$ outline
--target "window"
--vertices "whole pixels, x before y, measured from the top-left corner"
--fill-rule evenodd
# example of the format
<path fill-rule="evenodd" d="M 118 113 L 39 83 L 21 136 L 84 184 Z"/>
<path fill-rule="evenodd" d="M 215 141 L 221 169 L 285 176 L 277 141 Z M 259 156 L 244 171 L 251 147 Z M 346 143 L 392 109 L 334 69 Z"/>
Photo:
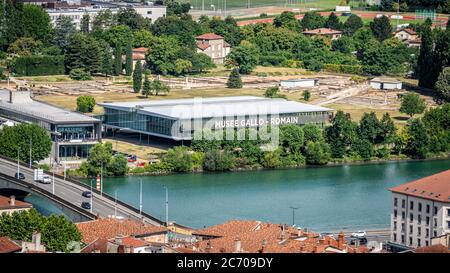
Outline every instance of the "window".
<path fill-rule="evenodd" d="M 402 225 L 401 231 L 404 232 L 405 230 L 405 225 L 403 222 Z"/>
<path fill-rule="evenodd" d="M 413 227 L 411 224 L 409 228 L 409 233 L 412 234 L 413 232 Z"/>
<path fill-rule="evenodd" d="M 421 227 L 418 227 L 418 236 L 421 236 Z"/>
<path fill-rule="evenodd" d="M 398 241 L 397 240 L 397 234 L 395 233 L 394 232 L 393 237 L 394 242 Z"/>
<path fill-rule="evenodd" d="M 405 212 L 402 212 L 402 219 L 403 221 L 406 217 Z"/>
<path fill-rule="evenodd" d="M 413 213 L 410 213 L 410 221 L 413 221 Z"/>
<path fill-rule="evenodd" d="M 449 216 L 450 218 L 450 209 L 447 209 L 447 216 Z"/>
<path fill-rule="evenodd" d="M 413 210 L 414 208 L 414 202 L 412 201 L 410 201 L 410 209 Z"/>
<path fill-rule="evenodd" d="M 411 237 L 409 237 L 409 245 L 412 245 L 413 243 L 413 238 Z"/>
<path fill-rule="evenodd" d="M 430 233 L 429 234 L 429 230 L 430 229 L 426 228 L 426 237 L 429 237 Z"/>
<path fill-rule="evenodd" d="M 437 231 L 434 231 L 433 233 L 434 237 L 437 237 Z"/>
<path fill-rule="evenodd" d="M 418 205 L 418 211 L 421 212 L 422 210 L 422 203 L 419 202 Z"/>
<path fill-rule="evenodd" d="M 405 208 L 406 204 L 406 201 L 404 200 L 402 200 L 402 208 Z"/>
<path fill-rule="evenodd" d="M 395 220 L 393 223 L 393 229 L 396 230 L 397 228 L 397 223 Z"/>
<path fill-rule="evenodd" d="M 417 239 L 417 246 L 420 247 L 421 247 L 421 239 Z"/>
<path fill-rule="evenodd" d="M 438 210 L 437 206 L 434 206 L 434 215 L 437 215 Z"/>
<path fill-rule="evenodd" d="M 435 217 L 433 220 L 433 226 L 436 227 L 437 227 L 437 220 Z"/>
<path fill-rule="evenodd" d="M 398 217 L 397 216 L 397 210 L 394 210 L 394 218 Z"/>
<path fill-rule="evenodd" d="M 430 213 L 430 206 L 428 203 L 426 206 L 426 213 Z"/>
<path fill-rule="evenodd" d="M 405 242 L 405 237 L 403 234 L 401 237 L 401 243 L 404 244 Z"/>
<path fill-rule="evenodd" d="M 398 199 L 396 198 L 394 198 L 394 205 L 396 208 L 398 201 Z"/>
<path fill-rule="evenodd" d="M 430 218 L 428 215 L 426 218 L 426 225 L 429 225 L 430 223 Z"/>
<path fill-rule="evenodd" d="M 426 239 L 425 244 L 427 246 L 429 246 L 429 243 Z"/>
<path fill-rule="evenodd" d="M 418 216 L 418 224 L 421 224 L 422 218 L 420 214 Z"/>
<path fill-rule="evenodd" d="M 447 229 L 450 229 L 450 221 L 447 221 Z"/>
<path fill-rule="evenodd" d="M 147 14 L 152 14 L 152 13 L 151 9 L 150 11 L 147 11 Z"/>

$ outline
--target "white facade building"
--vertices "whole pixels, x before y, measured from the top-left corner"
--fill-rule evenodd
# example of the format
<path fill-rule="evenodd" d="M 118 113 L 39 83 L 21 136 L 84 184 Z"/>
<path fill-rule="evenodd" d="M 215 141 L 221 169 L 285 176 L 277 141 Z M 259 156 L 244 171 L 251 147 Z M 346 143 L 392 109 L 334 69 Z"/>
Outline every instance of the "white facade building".
<path fill-rule="evenodd" d="M 318 83 L 318 79 L 311 78 L 309 79 L 301 79 L 281 80 L 280 83 L 280 87 L 282 88 L 289 89 L 296 88 L 309 87 L 313 87 L 317 85 Z"/>
<path fill-rule="evenodd" d="M 392 193 L 391 232 L 391 242 L 413 248 L 415 248 L 432 245 L 432 239 L 450 233 L 450 169 L 443 172 L 411 182 L 389 189 Z"/>
<path fill-rule="evenodd" d="M 381 78 L 375 78 L 371 80 L 370 83 L 371 88 L 375 89 L 386 90 L 402 89 L 402 82 L 395 79 Z"/>
<path fill-rule="evenodd" d="M 153 22 L 159 18 L 166 16 L 166 6 L 158 5 L 122 5 L 109 3 L 104 6 L 100 6 L 73 8 L 51 9 L 46 9 L 46 10 L 50 17 L 52 24 L 55 25 L 57 18 L 62 15 L 72 18 L 75 25 L 77 29 L 80 29 L 81 18 L 82 18 L 84 14 L 88 14 L 90 17 L 90 21 L 91 23 L 100 11 L 107 9 L 111 10 L 112 13 L 115 14 L 122 8 L 132 7 L 135 11 L 143 17 L 149 19 Z"/>

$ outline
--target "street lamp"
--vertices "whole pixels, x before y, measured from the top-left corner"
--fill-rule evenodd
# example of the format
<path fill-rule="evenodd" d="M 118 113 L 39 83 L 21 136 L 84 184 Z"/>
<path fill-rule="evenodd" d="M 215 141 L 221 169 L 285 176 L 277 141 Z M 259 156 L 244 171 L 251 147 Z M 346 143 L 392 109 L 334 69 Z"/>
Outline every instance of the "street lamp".
<path fill-rule="evenodd" d="M 114 213 L 115 218 L 114 216 L 115 220 L 117 217 L 117 188 L 115 191 L 115 200 Z"/>
<path fill-rule="evenodd" d="M 94 212 L 93 211 L 93 195 L 92 182 L 92 178 L 90 181 L 90 192 L 91 190 L 90 199 L 90 213 Z"/>
<path fill-rule="evenodd" d="M 140 199 L 139 208 L 139 213 L 142 218 L 142 179 L 140 179 L 140 186 L 139 201 Z"/>
<path fill-rule="evenodd" d="M 169 224 L 169 208 L 168 193 L 168 187 L 166 186 L 162 186 L 165 188 L 166 198 L 165 204 L 166 214 L 166 226 L 170 225 Z"/>
<path fill-rule="evenodd" d="M 33 167 L 32 166 L 32 137 L 30 137 L 30 144 L 29 159 L 29 168 Z"/>
<path fill-rule="evenodd" d="M 299 209 L 299 207 L 292 207 L 292 206 L 288 208 L 292 209 L 292 226 L 295 226 L 295 210 Z"/>
<path fill-rule="evenodd" d="M 17 155 L 17 175 L 19 178 L 20 168 L 20 146 L 18 146 Z"/>

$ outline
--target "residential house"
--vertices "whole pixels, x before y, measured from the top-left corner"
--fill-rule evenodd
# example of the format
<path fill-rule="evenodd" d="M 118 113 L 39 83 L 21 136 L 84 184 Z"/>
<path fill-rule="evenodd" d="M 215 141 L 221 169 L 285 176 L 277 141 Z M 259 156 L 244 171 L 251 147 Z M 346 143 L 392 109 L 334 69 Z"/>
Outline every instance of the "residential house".
<path fill-rule="evenodd" d="M 19 244 L 12 240 L 8 237 L 6 236 L 2 236 L 4 237 L 0 237 L 0 253 L 16 253 L 21 251 L 22 249 L 22 248 Z"/>
<path fill-rule="evenodd" d="M 338 30 L 334 30 L 329 28 L 318 28 L 316 29 L 303 31 L 303 34 L 307 36 L 324 37 L 334 40 L 338 39 L 342 36 L 343 32 Z"/>
<path fill-rule="evenodd" d="M 29 210 L 33 207 L 32 204 L 25 202 L 17 200 L 16 200 L 15 196 L 11 196 L 10 198 L 2 196 L 0 196 L 0 214 L 7 213 L 7 214 L 11 214 L 14 212 L 20 212 Z"/>
<path fill-rule="evenodd" d="M 231 46 L 225 41 L 223 37 L 214 33 L 207 33 L 196 37 L 197 45 L 197 53 L 203 53 L 207 55 L 212 59 L 215 64 L 223 64 L 225 57 L 229 54 L 231 50 Z"/>
<path fill-rule="evenodd" d="M 398 38 L 401 41 L 407 44 L 409 48 L 410 47 L 420 47 L 421 43 L 421 40 L 418 35 L 413 29 L 407 28 L 403 28 L 398 30 L 393 33 L 394 37 Z"/>

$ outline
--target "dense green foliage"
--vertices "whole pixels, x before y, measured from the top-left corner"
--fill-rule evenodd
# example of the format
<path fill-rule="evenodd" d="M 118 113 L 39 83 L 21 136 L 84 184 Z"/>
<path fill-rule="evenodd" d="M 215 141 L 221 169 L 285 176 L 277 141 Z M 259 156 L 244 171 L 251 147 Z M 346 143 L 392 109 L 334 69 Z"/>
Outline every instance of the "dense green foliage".
<path fill-rule="evenodd" d="M 50 137 L 46 130 L 36 124 L 25 124 L 19 124 L 11 127 L 5 126 L 0 132 L 0 154 L 7 157 L 17 159 L 18 153 L 18 149 L 20 149 L 20 160 L 24 162 L 29 162 L 30 156 L 29 152 L 31 143 L 32 153 L 32 161 L 37 162 L 47 158 L 51 151 L 52 142 Z"/>
<path fill-rule="evenodd" d="M 41 237 L 43 245 L 45 245 L 47 251 L 54 252 L 67 252 L 71 251 L 70 244 L 72 242 L 80 243 L 82 238 L 80 233 L 74 224 L 62 215 L 58 216 L 54 215 L 47 217 L 41 215 L 34 209 L 22 212 L 15 212 L 10 215 L 6 213 L 0 214 L 0 236 L 7 236 L 14 240 L 19 240 L 31 242 L 33 233 L 36 232 L 41 232 Z"/>
<path fill-rule="evenodd" d="M 418 114 L 423 113 L 426 107 L 426 104 L 424 100 L 418 94 L 410 92 L 403 96 L 402 99 L 400 108 L 400 112 L 407 114 L 411 117 L 415 114 Z"/>
<path fill-rule="evenodd" d="M 133 73 L 133 89 L 135 93 L 139 93 L 142 87 L 142 65 L 140 60 L 138 60 L 135 65 L 135 67 Z"/>
<path fill-rule="evenodd" d="M 85 95 L 77 97 L 77 111 L 84 113 L 91 113 L 93 110 L 96 104 L 94 97 L 93 97 L 89 95 Z"/>
<path fill-rule="evenodd" d="M 241 77 L 239 71 L 239 69 L 235 68 L 231 71 L 227 83 L 227 87 L 230 88 L 242 88 L 243 84 L 242 83 Z"/>
<path fill-rule="evenodd" d="M 35 56 L 21 56 L 14 59 L 10 66 L 12 72 L 19 76 L 30 76 L 53 75 L 60 75 L 65 73 L 64 58 L 63 56 L 33 55 Z"/>

